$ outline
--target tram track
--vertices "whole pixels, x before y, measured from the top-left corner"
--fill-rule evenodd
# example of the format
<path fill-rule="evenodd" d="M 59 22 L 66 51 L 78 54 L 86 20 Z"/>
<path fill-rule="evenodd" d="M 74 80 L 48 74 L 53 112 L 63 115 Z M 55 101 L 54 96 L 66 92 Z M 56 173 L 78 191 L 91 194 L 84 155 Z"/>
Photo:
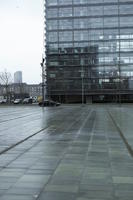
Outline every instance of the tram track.
<path fill-rule="evenodd" d="M 37 115 L 34 115 L 35 113 L 27 115 L 28 116 L 19 117 L 14 118 L 14 121 L 13 119 L 11 120 L 5 121 L 0 123 L 1 124 L 3 125 L 4 123 L 9 122 L 13 122 L 14 123 L 17 121 L 15 120 L 20 120 L 21 119 L 25 121 L 25 120 L 23 119 L 27 117 L 28 119 L 28 121 L 24 122 L 23 125 L 25 125 L 25 126 L 29 124 L 29 122 L 34 120 L 34 121 L 38 120 L 42 118 L 42 113 L 37 112 L 36 111 Z M 0 132 L 2 132 L 8 130 L 8 128 L 5 128 L 1 129 L 0 127 Z M 54 114 L 58 112 L 56 111 L 53 112 L 49 114 L 49 118 L 52 117 L 50 116 Z M 19 123 L 18 122 L 17 126 L 16 125 L 16 123 L 15 126 L 16 127 L 20 127 L 19 126 Z M 33 117 L 29 119 L 30 116 L 34 116 Z M 14 124 L 12 124 L 13 126 L 14 126 Z"/>
<path fill-rule="evenodd" d="M 132 158 L 133 156 L 133 150 L 129 143 L 128 142 L 125 136 L 117 122 L 115 120 L 113 116 L 109 110 L 107 110 L 107 112 L 113 123 L 116 128 L 116 129 L 118 132 L 120 136 L 126 147 L 128 151 L 131 156 Z"/>
<path fill-rule="evenodd" d="M 8 122 L 11 121 L 23 118 L 31 116 L 33 116 L 33 113 L 31 114 L 26 115 L 13 118 L 11 118 L 7 120 L 0 121 L 0 123 Z"/>
<path fill-rule="evenodd" d="M 128 142 L 125 136 L 124 135 L 124 134 L 121 129 L 117 122 L 115 120 L 113 116 L 109 110 L 107 110 L 107 112 L 109 116 L 111 119 L 111 120 L 116 128 L 116 129 L 118 132 L 128 151 L 131 156 L 133 157 L 133 150 L 129 143 Z M 13 144 L 6 148 L 1 151 L 0 150 L 0 155 L 4 154 L 5 153 L 19 145 L 23 143 L 31 138 L 35 136 L 43 131 L 45 131 L 49 128 L 51 127 L 49 126 L 47 126 L 37 131 L 21 140 Z M 53 117 L 54 119 L 54 115 L 51 119 L 51 121 Z M 56 113 L 55 111 L 54 114 Z"/>
<path fill-rule="evenodd" d="M 42 132 L 47 130 L 48 129 L 49 130 L 51 126 L 48 122 L 48 125 L 44 127 L 30 135 L 29 135 L 26 137 L 18 141 L 13 144 L 12 144 L 4 149 L 0 151 L 0 155 L 1 155 L 9 151 L 10 150 L 11 150 L 17 146 L 25 142 L 38 134 Z M 58 113 L 59 115 L 62 111 L 62 109 L 60 110 L 57 111 L 57 110 L 51 113 L 50 112 L 49 119 L 50 120 L 52 121 L 55 117 L 55 113 L 56 115 Z M 79 115 L 79 111 L 80 112 L 79 110 L 76 114 L 77 115 Z M 4 137 L 4 134 L 3 135 Z"/>
<path fill-rule="evenodd" d="M 1 151 L 0 150 L 0 155 L 4 154 L 5 153 L 19 145 L 23 143 L 31 138 L 35 136 L 43 131 L 45 131 L 51 126 L 47 125 L 49 126 L 44 126 L 46 127 L 42 128 L 39 130 L 30 135 L 29 135 L 23 139 L 13 144 L 6 148 Z M 52 118 L 53 120 L 54 116 L 51 117 L 52 114 L 53 116 L 53 113 L 51 113 L 49 117 L 51 120 Z M 54 114 L 60 112 L 61 111 L 54 111 Z M 22 117 L 18 117 L 20 118 L 15 118 L 17 119 L 24 118 Z M 26 116 L 29 116 L 34 115 L 32 114 L 28 115 Z M 8 121 L 12 121 L 14 120 L 10 120 Z M 38 119 L 40 119 L 39 117 Z"/>
<path fill-rule="evenodd" d="M 0 150 L 0 155 L 1 155 L 12 149 L 20 144 L 21 144 L 31 138 L 43 131 L 44 131 L 49 127 L 44 127 L 46 128 L 41 129 L 38 131 L 25 138 L 10 146 L 1 151 Z"/>

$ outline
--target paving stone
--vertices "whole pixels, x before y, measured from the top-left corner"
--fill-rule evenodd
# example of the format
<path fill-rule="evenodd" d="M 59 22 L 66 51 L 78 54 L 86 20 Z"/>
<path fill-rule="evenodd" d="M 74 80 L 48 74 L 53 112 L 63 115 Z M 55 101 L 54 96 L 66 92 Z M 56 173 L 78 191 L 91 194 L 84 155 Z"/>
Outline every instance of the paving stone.
<path fill-rule="evenodd" d="M 6 190 L 10 188 L 13 184 L 12 182 L 8 183 L 10 182 L 2 182 L 4 183 L 0 183 L 0 190 Z"/>
<path fill-rule="evenodd" d="M 5 194 L 7 190 L 5 189 L 0 189 L 0 196 L 4 194 L 4 192 Z"/>
<path fill-rule="evenodd" d="M 102 191 L 98 190 L 96 191 L 95 189 L 95 193 L 92 189 L 92 191 L 91 190 L 84 192 L 80 192 L 78 195 L 79 197 L 91 199 L 90 198 L 94 199 L 92 198 L 96 199 L 101 198 L 99 199 L 105 198 L 106 199 L 113 198 L 114 194 L 113 196 L 113 192 L 107 191 Z"/>
<path fill-rule="evenodd" d="M 30 175 L 29 174 L 22 176 L 22 178 L 18 180 L 20 181 L 18 182 L 32 182 L 46 184 L 50 176 L 48 175 L 37 175 L 39 174 L 35 175 Z"/>
<path fill-rule="evenodd" d="M 66 200 L 70 199 L 71 200 L 75 200 L 76 198 L 76 196 L 72 193 L 68 193 L 60 192 L 62 193 L 58 192 L 43 192 L 40 196 L 38 200 Z"/>
<path fill-rule="evenodd" d="M 81 192 L 86 191 L 95 191 L 93 192 L 98 191 L 103 191 L 112 192 L 113 194 L 113 188 L 114 190 L 113 185 L 107 185 L 109 184 L 104 185 L 106 184 L 100 185 L 93 185 L 89 184 L 91 185 L 87 184 L 89 185 L 81 184 L 80 185 L 79 191 Z"/>
<path fill-rule="evenodd" d="M 33 196 L 25 195 L 5 195 L 1 197 L 0 198 L 2 200 L 34 200 L 37 199 Z"/>
<path fill-rule="evenodd" d="M 93 198 L 81 197 L 77 197 L 76 200 L 119 200 L 115 198 L 114 197 L 112 198 Z"/>
<path fill-rule="evenodd" d="M 77 193 L 79 188 L 79 186 L 77 185 L 69 185 L 71 184 L 67 185 L 66 184 L 62 185 L 56 185 L 58 184 L 54 185 L 49 185 L 49 184 L 45 187 L 45 191 L 50 192 L 64 192 L 73 193 Z"/>
<path fill-rule="evenodd" d="M 129 184 L 133 184 L 133 177 L 113 177 L 113 181 L 114 183 L 118 183 L 123 184 L 121 183 L 125 184 L 125 183 Z"/>
<path fill-rule="evenodd" d="M 28 187 L 30 188 L 23 187 L 19 188 L 20 187 L 13 187 L 7 191 L 6 194 L 10 195 L 8 194 L 13 195 L 28 195 L 32 196 L 30 195 L 34 196 L 38 196 L 40 194 L 41 190 L 40 188 L 32 188 Z"/>

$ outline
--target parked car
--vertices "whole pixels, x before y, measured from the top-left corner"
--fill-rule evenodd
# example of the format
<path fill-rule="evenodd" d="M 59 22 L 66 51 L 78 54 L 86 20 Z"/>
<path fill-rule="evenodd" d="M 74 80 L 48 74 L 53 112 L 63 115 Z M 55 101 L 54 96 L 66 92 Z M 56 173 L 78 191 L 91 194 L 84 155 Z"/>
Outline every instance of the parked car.
<path fill-rule="evenodd" d="M 32 103 L 32 98 L 26 98 L 23 100 L 23 104 L 28 104 Z"/>
<path fill-rule="evenodd" d="M 7 99 L 1 99 L 0 102 L 0 104 L 4 104 L 7 103 Z"/>
<path fill-rule="evenodd" d="M 39 102 L 39 106 L 45 106 L 43 107 L 52 106 L 58 106 L 62 105 L 58 102 L 57 102 L 50 100 L 46 100 L 42 102 Z"/>
<path fill-rule="evenodd" d="M 15 99 L 14 102 L 14 104 L 19 104 L 23 101 L 20 99 Z"/>

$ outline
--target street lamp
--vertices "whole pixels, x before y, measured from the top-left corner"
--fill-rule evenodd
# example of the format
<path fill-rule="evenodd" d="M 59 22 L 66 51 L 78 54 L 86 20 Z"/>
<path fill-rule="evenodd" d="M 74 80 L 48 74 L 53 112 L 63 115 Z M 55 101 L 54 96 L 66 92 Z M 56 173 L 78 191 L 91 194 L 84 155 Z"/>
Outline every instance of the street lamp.
<path fill-rule="evenodd" d="M 42 70 L 42 102 L 44 102 L 46 96 L 45 91 L 45 84 L 46 86 L 45 81 L 45 60 L 42 56 L 42 62 L 40 63 Z"/>
<path fill-rule="evenodd" d="M 119 46 L 119 52 L 118 59 L 119 57 L 118 63 L 119 81 L 118 88 L 119 86 L 119 105 L 121 105 L 121 39 L 120 34 L 121 36 L 120 29 L 120 0 L 118 0 L 118 32 L 119 40 L 118 38 Z"/>
<path fill-rule="evenodd" d="M 82 67 L 80 72 L 81 72 L 82 86 L 82 106 L 84 103 L 84 75 L 83 64 L 81 64 L 81 68 Z"/>

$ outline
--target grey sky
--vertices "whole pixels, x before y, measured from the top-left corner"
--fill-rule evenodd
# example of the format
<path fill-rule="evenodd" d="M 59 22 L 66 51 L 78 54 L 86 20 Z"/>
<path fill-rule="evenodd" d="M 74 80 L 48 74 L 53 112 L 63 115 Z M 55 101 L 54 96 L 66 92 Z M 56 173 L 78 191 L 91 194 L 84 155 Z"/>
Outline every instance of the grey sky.
<path fill-rule="evenodd" d="M 2 71 L 6 68 L 7 70 L 13 74 L 15 71 L 19 70 L 23 71 L 23 81 L 30 83 L 38 83 L 42 80 L 40 75 L 41 73 L 40 65 L 43 49 L 43 0 L 0 0 L 0 71 Z"/>

